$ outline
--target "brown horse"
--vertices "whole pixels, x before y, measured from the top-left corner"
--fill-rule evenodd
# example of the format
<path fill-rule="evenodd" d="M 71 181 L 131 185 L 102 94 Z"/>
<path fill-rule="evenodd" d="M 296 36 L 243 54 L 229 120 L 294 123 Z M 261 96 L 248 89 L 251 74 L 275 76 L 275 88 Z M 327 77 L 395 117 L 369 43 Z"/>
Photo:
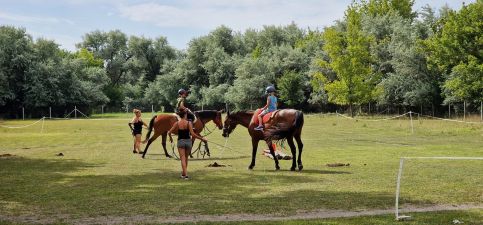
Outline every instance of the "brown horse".
<path fill-rule="evenodd" d="M 258 144 L 260 140 L 264 140 L 266 142 L 275 161 L 276 170 L 280 169 L 278 160 L 275 156 L 274 150 L 272 146 L 272 141 L 277 140 L 286 139 L 290 147 L 293 161 L 292 162 L 291 170 L 294 171 L 298 164 L 298 169 L 302 171 L 303 167 L 301 157 L 303 146 L 301 139 L 301 133 L 304 121 L 303 113 L 301 111 L 290 109 L 284 109 L 277 112 L 265 125 L 265 129 L 262 131 L 258 131 L 254 129 L 258 124 L 254 122 L 255 119 L 258 114 L 252 111 L 241 111 L 233 113 L 228 112 L 224 122 L 223 135 L 224 137 L 228 137 L 231 132 L 235 129 L 238 124 L 248 128 L 248 131 L 252 139 L 252 161 L 248 168 L 252 170 L 255 165 L 255 161 Z M 296 150 L 293 139 L 294 137 L 297 142 L 299 151 L 297 164 L 295 160 L 296 156 Z"/>
<path fill-rule="evenodd" d="M 162 137 L 162 144 L 166 157 L 171 158 L 167 151 L 166 146 L 167 133 L 171 128 L 177 121 L 177 117 L 172 114 L 164 114 L 162 115 L 157 115 L 152 118 L 149 124 L 148 132 L 144 141 L 148 140 L 147 144 L 143 153 L 142 158 L 144 158 L 151 143 L 155 140 L 161 135 Z M 199 135 L 204 128 L 206 123 L 213 121 L 220 130 L 223 128 L 222 121 L 222 112 L 215 110 L 206 110 L 202 111 L 195 111 L 194 114 L 196 115 L 197 119 L 193 125 L 194 130 Z M 150 135 L 153 129 L 154 127 L 154 134 L 150 139 Z M 194 142 L 194 138 L 192 141 Z"/>

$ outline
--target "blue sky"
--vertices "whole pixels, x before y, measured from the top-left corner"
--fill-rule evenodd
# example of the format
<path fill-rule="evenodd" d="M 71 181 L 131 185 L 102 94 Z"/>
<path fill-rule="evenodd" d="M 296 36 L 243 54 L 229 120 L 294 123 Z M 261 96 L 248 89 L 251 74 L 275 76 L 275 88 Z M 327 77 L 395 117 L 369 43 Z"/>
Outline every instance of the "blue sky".
<path fill-rule="evenodd" d="M 41 37 L 55 40 L 61 47 L 72 51 L 76 49 L 74 44 L 81 41 L 84 34 L 95 30 L 107 31 L 117 29 L 127 34 L 154 38 L 160 36 L 165 36 L 170 44 L 179 49 L 185 49 L 192 38 L 208 34 L 212 30 L 221 25 L 225 25 L 237 31 L 243 31 L 248 28 L 261 28 L 265 25 L 286 25 L 294 21 L 299 27 L 321 28 L 333 24 L 334 21 L 343 17 L 345 10 L 352 0 L 241 0 L 237 1 L 219 0 L 75 0 L 0 0 L 0 24 L 26 28 L 27 32 L 35 38 Z M 459 9 L 464 1 L 461 0 L 416 0 L 414 9 L 418 10 L 427 3 L 437 10 L 446 4 L 451 8 Z M 467 4 L 476 0 L 465 0 Z"/>

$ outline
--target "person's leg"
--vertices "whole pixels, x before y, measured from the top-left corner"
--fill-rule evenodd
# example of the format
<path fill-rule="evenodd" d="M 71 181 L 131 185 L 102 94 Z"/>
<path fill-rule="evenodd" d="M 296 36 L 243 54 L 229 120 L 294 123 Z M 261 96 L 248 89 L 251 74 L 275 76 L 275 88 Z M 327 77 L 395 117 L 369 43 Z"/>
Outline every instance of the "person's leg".
<path fill-rule="evenodd" d="M 135 147 L 136 152 L 139 153 L 140 151 L 141 138 L 141 134 L 136 134 L 135 139 L 136 140 Z"/>
<path fill-rule="evenodd" d="M 189 155 L 191 155 L 191 146 L 186 146 L 188 147 L 184 150 L 186 151 L 185 156 L 185 176 L 188 177 L 187 173 L 188 161 Z"/>
<path fill-rule="evenodd" d="M 264 110 L 258 115 L 258 123 L 259 123 L 258 127 L 254 128 L 257 130 L 262 130 L 263 128 L 263 117 L 267 112 L 268 111 Z"/>
<path fill-rule="evenodd" d="M 133 134 L 133 153 L 136 153 L 136 144 L 137 140 L 136 139 L 136 135 Z"/>
<path fill-rule="evenodd" d="M 186 176 L 186 163 L 187 161 L 186 156 L 186 152 L 184 148 L 178 148 L 178 150 L 180 157 L 181 164 L 182 170 L 182 174 L 181 174 L 183 177 Z"/>

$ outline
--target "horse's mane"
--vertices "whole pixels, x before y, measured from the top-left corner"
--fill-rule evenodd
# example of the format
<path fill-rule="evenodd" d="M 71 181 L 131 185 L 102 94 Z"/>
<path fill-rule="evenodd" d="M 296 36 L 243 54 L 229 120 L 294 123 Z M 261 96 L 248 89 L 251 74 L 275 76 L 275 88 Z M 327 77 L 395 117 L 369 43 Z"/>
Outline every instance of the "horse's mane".
<path fill-rule="evenodd" d="M 246 114 L 253 114 L 254 112 L 254 110 L 236 110 L 232 112 L 229 113 L 232 114 L 239 114 L 237 113 Z"/>
<path fill-rule="evenodd" d="M 200 111 L 196 111 L 194 112 L 198 117 L 203 118 L 215 118 L 217 115 L 218 111 L 216 110 L 202 110 Z"/>

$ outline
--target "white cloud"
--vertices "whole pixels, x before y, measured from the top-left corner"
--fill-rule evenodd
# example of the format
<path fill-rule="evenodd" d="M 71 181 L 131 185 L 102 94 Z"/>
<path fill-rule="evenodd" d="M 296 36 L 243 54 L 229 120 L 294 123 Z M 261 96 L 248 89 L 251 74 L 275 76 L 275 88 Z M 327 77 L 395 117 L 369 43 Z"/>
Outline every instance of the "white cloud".
<path fill-rule="evenodd" d="M 27 16 L 3 12 L 0 11 L 0 19 L 3 19 L 16 22 L 31 23 L 66 23 L 71 25 L 75 23 L 71 20 L 61 18 L 49 17 L 43 17 Z"/>
<path fill-rule="evenodd" d="M 311 0 L 301 1 L 288 0 L 278 1 L 273 0 L 259 1 L 254 0 L 234 1 L 213 0 L 197 1 L 185 1 L 187 0 L 172 4 L 152 3 L 154 2 L 129 5 L 120 5 L 118 8 L 121 16 L 135 21 L 151 23 L 161 27 L 175 27 L 192 28 L 211 29 L 223 24 L 228 26 L 236 30 L 244 30 L 249 27 L 256 28 L 260 28 L 264 25 L 285 25 L 294 22 L 302 27 L 311 27 L 313 28 L 326 26 L 332 24 L 334 20 L 342 18 L 344 10 L 347 6 L 347 2 L 334 0 L 320 1 Z"/>

